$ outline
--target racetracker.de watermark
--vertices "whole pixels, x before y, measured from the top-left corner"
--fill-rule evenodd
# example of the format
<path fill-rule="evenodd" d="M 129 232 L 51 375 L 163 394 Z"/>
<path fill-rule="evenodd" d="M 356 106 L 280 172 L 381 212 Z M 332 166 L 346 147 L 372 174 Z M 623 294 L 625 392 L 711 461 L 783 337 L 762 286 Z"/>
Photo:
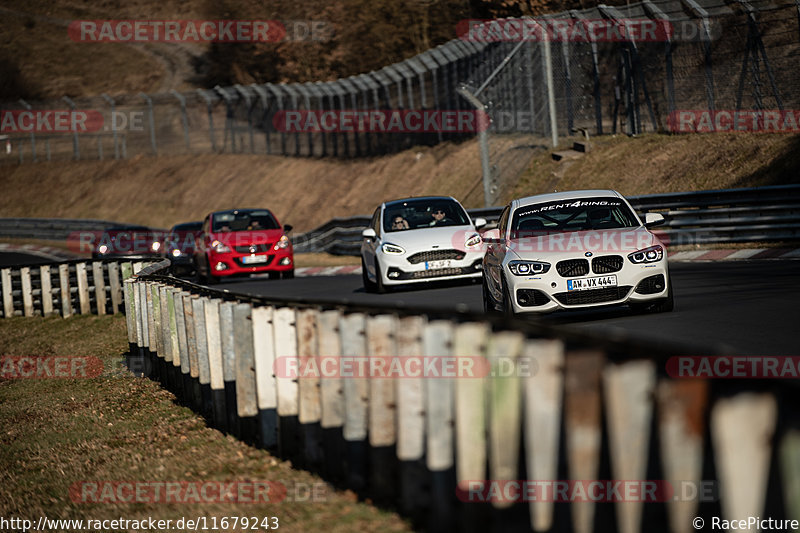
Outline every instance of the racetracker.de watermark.
<path fill-rule="evenodd" d="M 158 504 L 208 504 L 212 503 L 253 504 L 291 502 L 325 502 L 328 497 L 328 485 L 320 482 L 310 483 L 287 481 L 217 481 L 213 480 L 199 481 L 101 481 L 78 481 L 70 486 L 69 493 L 72 502 L 82 504 L 86 503 L 99 504 L 139 503 Z"/>
<path fill-rule="evenodd" d="M 670 131 L 678 133 L 747 132 L 774 133 L 800 133 L 800 110 L 707 110 L 677 110 L 670 113 L 668 117 L 667 124 Z"/>
<path fill-rule="evenodd" d="M 74 379 L 93 378 L 98 376 L 102 373 L 104 368 L 103 363 L 99 358 L 91 356 L 1 356 L 0 361 L 0 379 Z"/>
<path fill-rule="evenodd" d="M 271 43 L 288 42 L 325 42 L 331 39 L 333 32 L 331 24 L 327 21 L 313 20 L 137 20 L 75 20 L 68 25 L 68 35 L 73 41 L 87 43 L 143 42 L 194 43 L 247 43 L 266 42 Z"/>
<path fill-rule="evenodd" d="M 535 359 L 526 357 L 516 358 L 506 357 L 446 356 L 280 356 L 276 358 L 273 369 L 276 377 L 292 379 L 303 378 L 384 378 L 392 379 L 411 378 L 467 378 L 500 377 L 530 377 L 538 372 L 538 364 Z"/>
<path fill-rule="evenodd" d="M 705 26 L 693 20 L 676 21 L 656 20 L 646 18 L 606 19 L 546 18 L 509 18 L 494 20 L 468 19 L 460 21 L 456 27 L 457 36 L 464 41 L 483 43 L 502 42 L 543 42 L 541 41 L 586 43 L 595 42 L 663 42 L 672 41 L 691 42 L 717 39 L 721 34 L 721 25 L 711 19 Z"/>
<path fill-rule="evenodd" d="M 456 490 L 456 495 L 460 501 L 471 503 L 491 502 L 496 503 L 546 502 L 566 503 L 571 502 L 649 502 L 684 501 L 717 501 L 719 493 L 716 482 L 712 481 L 622 480 L 498 480 L 470 480 L 460 482 Z"/>
<path fill-rule="evenodd" d="M 539 230 L 515 230 L 511 232 L 509 240 L 497 235 L 497 231 L 484 233 L 482 244 L 468 248 L 465 243 L 476 233 L 471 230 L 461 230 L 454 232 L 451 242 L 453 248 L 460 251 L 480 251 L 485 253 L 490 246 L 497 245 L 499 240 L 508 250 L 525 253 L 582 253 L 589 251 L 596 253 L 624 253 L 647 248 L 656 244 L 649 232 L 629 228 L 616 230 L 559 231 Z M 663 246 L 668 246 L 670 241 L 667 233 L 655 232 Z"/>
<path fill-rule="evenodd" d="M 341 133 L 352 132 L 385 133 L 474 133 L 488 129 L 490 122 L 489 114 L 479 110 L 376 110 L 279 110 L 273 117 L 273 125 L 277 131 L 287 133 Z"/>
<path fill-rule="evenodd" d="M 676 378 L 740 379 L 800 379 L 800 357 L 796 356 L 675 356 L 668 359 L 666 365 L 666 370 L 669 376 Z"/>

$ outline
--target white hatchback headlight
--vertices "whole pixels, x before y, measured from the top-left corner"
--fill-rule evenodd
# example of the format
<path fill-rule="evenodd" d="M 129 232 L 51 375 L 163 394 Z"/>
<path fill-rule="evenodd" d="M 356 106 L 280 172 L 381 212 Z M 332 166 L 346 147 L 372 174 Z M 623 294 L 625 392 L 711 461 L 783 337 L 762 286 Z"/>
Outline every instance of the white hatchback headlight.
<path fill-rule="evenodd" d="M 634 252 L 628 255 L 629 260 L 633 263 L 637 264 L 657 262 L 662 260 L 663 256 L 663 249 L 659 244 L 651 247 Z"/>
<path fill-rule="evenodd" d="M 401 247 L 397 245 L 389 243 L 384 243 L 381 248 L 384 253 L 394 255 L 401 255 L 407 252 Z"/>
<path fill-rule="evenodd" d="M 482 242 L 482 238 L 478 233 L 474 233 L 467 238 L 465 242 L 465 247 L 471 248 L 479 246 Z"/>

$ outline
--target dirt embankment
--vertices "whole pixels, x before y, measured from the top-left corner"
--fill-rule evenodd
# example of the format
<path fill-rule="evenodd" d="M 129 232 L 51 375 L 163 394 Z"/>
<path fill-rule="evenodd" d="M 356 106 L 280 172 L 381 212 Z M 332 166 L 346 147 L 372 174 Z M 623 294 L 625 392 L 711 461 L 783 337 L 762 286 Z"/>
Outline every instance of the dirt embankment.
<path fill-rule="evenodd" d="M 478 150 L 475 140 L 458 144 L 447 143 L 431 148 L 417 148 L 386 157 L 356 160 L 309 159 L 251 155 L 208 155 L 161 157 L 140 157 L 117 161 L 58 162 L 17 165 L 0 165 L 0 217 L 58 217 L 97 218 L 166 227 L 179 222 L 200 219 L 210 211 L 236 207 L 266 207 L 272 209 L 282 222 L 294 225 L 299 232 L 309 230 L 335 217 L 370 213 L 380 201 L 406 196 L 440 194 L 455 196 L 468 207 L 484 206 Z M 595 139 L 593 150 L 581 159 L 560 163 L 552 162 L 549 151 L 536 152 L 523 173 L 503 186 L 502 204 L 511 198 L 558 190 L 594 188 L 614 188 L 627 195 L 789 183 L 797 183 L 800 177 L 800 136 L 736 134 L 674 136 L 649 135 L 638 138 L 608 137 Z"/>

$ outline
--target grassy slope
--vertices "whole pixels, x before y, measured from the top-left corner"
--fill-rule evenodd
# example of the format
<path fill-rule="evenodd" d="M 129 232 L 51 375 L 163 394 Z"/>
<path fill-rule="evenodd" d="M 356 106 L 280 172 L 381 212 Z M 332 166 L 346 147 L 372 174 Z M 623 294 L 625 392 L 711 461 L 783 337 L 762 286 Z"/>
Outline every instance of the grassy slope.
<path fill-rule="evenodd" d="M 447 143 L 431 148 L 418 148 L 382 158 L 343 161 L 240 155 L 210 155 L 159 157 L 139 157 L 122 161 L 59 162 L 19 165 L 0 165 L 0 212 L 2 216 L 99 218 L 167 227 L 178 222 L 202 218 L 208 211 L 232 207 L 265 206 L 274 210 L 282 222 L 294 225 L 298 231 L 306 231 L 336 216 L 371 213 L 378 202 L 397 197 L 427 194 L 449 194 L 463 201 L 467 207 L 481 207 L 483 202 L 478 151 L 475 140 L 458 144 Z M 607 137 L 594 139 L 594 148 L 585 158 L 565 163 L 552 162 L 549 151 L 539 151 L 518 179 L 513 179 L 503 187 L 503 200 L 547 191 L 587 188 L 615 188 L 628 195 L 798 182 L 800 174 L 800 136 L 757 134 L 684 135 L 680 136 L 648 135 L 639 138 Z"/>
<path fill-rule="evenodd" d="M 306 496 L 306 488 L 322 482 L 318 477 L 291 468 L 290 464 L 207 427 L 203 419 L 187 408 L 175 404 L 175 397 L 148 379 L 136 378 L 126 371 L 116 370 L 127 347 L 124 316 L 109 317 L 37 318 L 16 318 L 0 320 L 0 356 L 94 356 L 104 361 L 104 374 L 92 379 L 32 379 L 0 380 L 0 516 L 37 520 L 39 516 L 69 519 L 142 519 L 151 516 L 158 519 L 205 516 L 278 516 L 282 531 L 410 531 L 409 525 L 394 514 L 357 502 L 354 494 L 319 486 L 317 494 L 327 501 L 235 504 L 133 503 L 74 503 L 69 496 L 70 485 L 82 481 L 271 481 L 284 483 L 297 500 Z"/>

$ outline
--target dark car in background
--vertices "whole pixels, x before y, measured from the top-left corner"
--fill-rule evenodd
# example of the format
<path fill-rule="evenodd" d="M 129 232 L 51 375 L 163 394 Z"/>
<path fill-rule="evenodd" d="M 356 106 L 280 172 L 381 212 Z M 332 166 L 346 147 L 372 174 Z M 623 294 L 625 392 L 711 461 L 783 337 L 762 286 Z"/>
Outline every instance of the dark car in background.
<path fill-rule="evenodd" d="M 174 225 L 165 236 L 162 248 L 162 256 L 170 260 L 172 273 L 177 276 L 182 275 L 190 275 L 194 270 L 194 254 L 196 246 L 196 240 L 201 237 L 203 221 L 194 221 Z"/>
<path fill-rule="evenodd" d="M 210 213 L 204 220 L 201 233 L 194 255 L 194 261 L 198 279 L 212 284 L 222 278 L 262 273 L 268 273 L 271 278 L 294 278 L 293 247 L 287 234 L 293 227 L 289 225 L 282 226 L 272 212 L 266 209 L 236 209 Z"/>
<path fill-rule="evenodd" d="M 161 255 L 162 242 L 164 238 L 164 230 L 155 230 L 145 226 L 133 225 L 121 225 L 108 228 L 102 231 L 92 232 L 92 255 L 93 259 L 117 258 L 123 257 L 152 258 L 159 259 Z"/>

